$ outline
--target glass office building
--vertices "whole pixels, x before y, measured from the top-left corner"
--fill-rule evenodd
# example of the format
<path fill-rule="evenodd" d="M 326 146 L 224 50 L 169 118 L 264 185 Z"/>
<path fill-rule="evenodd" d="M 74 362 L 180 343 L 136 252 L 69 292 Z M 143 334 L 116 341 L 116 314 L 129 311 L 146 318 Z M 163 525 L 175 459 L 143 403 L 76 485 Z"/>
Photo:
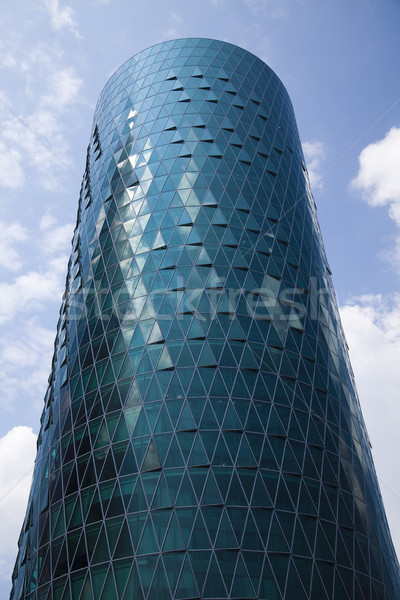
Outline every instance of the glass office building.
<path fill-rule="evenodd" d="M 400 598 L 399 571 L 384 511 L 319 229 L 290 99 L 276 75 L 259 58 L 231 44 L 205 39 L 181 39 L 157 45 L 132 57 L 110 78 L 99 99 L 93 124 L 49 382 L 41 424 L 34 477 L 13 577 L 12 600 L 141 600 L 198 599 L 394 600 Z"/>

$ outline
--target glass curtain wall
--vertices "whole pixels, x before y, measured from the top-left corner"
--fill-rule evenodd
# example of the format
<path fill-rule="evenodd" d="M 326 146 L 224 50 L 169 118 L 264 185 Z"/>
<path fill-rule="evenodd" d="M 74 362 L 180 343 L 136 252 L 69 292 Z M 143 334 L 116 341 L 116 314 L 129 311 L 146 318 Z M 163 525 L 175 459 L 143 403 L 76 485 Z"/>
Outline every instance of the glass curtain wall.
<path fill-rule="evenodd" d="M 251 599 L 400 599 L 398 565 L 391 541 L 354 383 L 290 99 L 276 75 L 259 58 L 231 44 L 205 39 L 183 39 L 159 44 L 132 57 L 110 78 L 99 99 L 88 150 L 64 298 L 60 312 L 53 363 L 42 418 L 33 483 L 13 577 L 12 600 L 72 600 Z"/>

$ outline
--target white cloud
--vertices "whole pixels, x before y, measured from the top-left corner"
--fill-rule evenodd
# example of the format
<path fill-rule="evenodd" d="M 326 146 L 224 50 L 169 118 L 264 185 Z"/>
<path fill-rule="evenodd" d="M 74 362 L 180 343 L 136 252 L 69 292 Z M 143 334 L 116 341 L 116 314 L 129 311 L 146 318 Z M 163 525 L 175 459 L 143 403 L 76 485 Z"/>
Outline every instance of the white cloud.
<path fill-rule="evenodd" d="M 19 270 L 21 266 L 20 256 L 13 246 L 17 242 L 24 241 L 28 238 L 26 229 L 17 223 L 6 223 L 0 220 L 0 229 L 1 233 L 0 244 L 0 266 L 4 267 L 10 270 L 15 271 Z"/>
<path fill-rule="evenodd" d="M 321 189 L 323 185 L 321 170 L 322 163 L 325 157 L 325 151 L 322 143 L 318 141 L 311 142 L 304 142 L 302 146 L 306 163 L 311 185 L 313 189 Z"/>
<path fill-rule="evenodd" d="M 74 12 L 72 8 L 68 6 L 62 7 L 60 5 L 59 0 L 43 0 L 44 7 L 48 10 L 50 17 L 51 25 L 54 30 L 58 31 L 65 28 L 75 35 L 76 37 L 80 37 L 74 17 Z"/>
<path fill-rule="evenodd" d="M 359 171 L 357 175 L 353 180 L 351 184 L 353 188 L 361 191 L 363 199 L 372 206 L 376 206 L 389 205 L 389 215 L 400 227 L 400 128 L 392 127 L 387 133 L 384 138 L 375 143 L 370 144 L 363 149 L 359 156 Z"/>
<path fill-rule="evenodd" d="M 182 21 L 182 17 L 178 14 L 176 12 L 172 11 L 169 15 L 168 22 L 169 27 L 164 33 L 164 35 L 168 38 L 173 38 L 178 36 L 179 35 L 178 31 L 179 31 L 178 27 L 181 23 Z"/>
<path fill-rule="evenodd" d="M 38 42 L 31 46 L 25 47 L 21 45 L 16 47 L 14 51 L 17 55 L 19 52 L 18 61 L 21 73 L 29 76 L 29 85 L 25 90 L 29 92 L 32 88 L 29 86 L 34 86 L 48 76 L 49 73 L 53 72 L 56 66 L 62 67 L 63 53 L 57 47 L 48 45 L 43 42 Z"/>
<path fill-rule="evenodd" d="M 64 64 L 63 53 L 43 43 L 39 42 L 32 47 L 22 48 L 18 44 L 14 52 L 18 66 L 16 73 L 20 78 L 20 88 L 24 93 L 13 99 L 7 98 L 0 90 L 0 104 L 2 123 L 0 134 L 0 187 L 12 189 L 21 189 L 28 180 L 33 181 L 28 167 L 33 167 L 39 177 L 34 177 L 35 184 L 40 183 L 45 189 L 54 191 L 60 184 L 60 169 L 72 170 L 72 162 L 67 141 L 66 120 L 67 111 L 71 111 L 77 104 L 83 101 L 80 95 L 83 83 L 73 66 Z"/>
<path fill-rule="evenodd" d="M 41 231 L 45 231 L 57 225 L 57 219 L 52 215 L 48 212 L 41 218 L 40 222 L 39 227 Z"/>
<path fill-rule="evenodd" d="M 26 327 L 26 333 L 22 334 L 22 337 L 10 336 L 3 336 L 0 343 L 0 361 L 3 366 L 10 366 L 14 368 L 23 368 L 33 366 L 37 366 L 39 361 L 43 363 L 43 353 L 49 355 L 54 339 L 54 332 L 44 328 L 31 318 L 25 323 Z M 47 371 L 50 371 L 50 361 L 47 366 Z"/>
<path fill-rule="evenodd" d="M 0 140 L 0 186 L 4 188 L 13 189 L 17 189 L 23 187 L 25 180 L 25 176 L 22 168 L 21 161 L 22 157 L 20 151 L 15 148 L 10 147 Z"/>
<path fill-rule="evenodd" d="M 40 239 L 40 245 L 42 250 L 45 254 L 52 255 L 60 251 L 67 252 L 70 250 L 74 227 L 74 223 L 67 223 L 63 225 L 59 225 L 57 220 L 48 210 L 40 220 L 39 228 L 43 233 Z"/>
<path fill-rule="evenodd" d="M 392 127 L 386 134 L 384 138 L 365 147 L 359 155 L 359 170 L 357 175 L 351 182 L 351 188 L 361 191 L 361 197 L 371 206 L 389 206 L 389 216 L 400 228 L 400 128 Z M 381 252 L 380 256 L 392 264 L 400 272 L 400 237 L 396 238 L 394 246 L 391 250 Z"/>
<path fill-rule="evenodd" d="M 71 223 L 69 223 L 64 225 L 58 226 L 47 230 L 45 236 L 43 237 L 42 250 L 47 254 L 54 255 L 54 253 L 63 250 L 70 250 L 71 241 L 73 234 L 74 225 Z"/>
<path fill-rule="evenodd" d="M 388 262 L 400 273 L 400 236 L 394 238 L 394 245 L 388 250 L 383 250 L 378 253 L 378 257 Z"/>
<path fill-rule="evenodd" d="M 1 409 L 7 411 L 15 410 L 21 398 L 25 398 L 35 410 L 41 406 L 47 384 L 47 380 L 51 367 L 51 359 L 55 334 L 53 330 L 46 329 L 38 323 L 36 319 L 29 319 L 16 326 L 9 332 L 3 331 L 0 340 L 0 387 L 1 391 L 0 404 Z"/>
<path fill-rule="evenodd" d="M 74 67 L 69 67 L 61 70 L 55 70 L 50 74 L 48 82 L 50 94 L 46 95 L 42 98 L 42 102 L 48 104 L 52 107 L 56 107 L 60 111 L 67 105 L 76 102 L 80 88 L 82 87 L 83 81 L 82 79 L 76 76 Z"/>
<path fill-rule="evenodd" d="M 36 453 L 36 437 L 31 428 L 23 426 L 18 426 L 10 430 L 5 436 L 0 439 L 0 521 L 1 525 L 0 546 L 0 575 L 1 579 L 10 581 L 10 575 L 17 553 L 17 542 L 25 514 L 31 481 L 31 474 Z"/>
<path fill-rule="evenodd" d="M 55 301 L 60 302 L 62 295 L 65 272 L 66 256 L 49 261 L 46 272 L 30 271 L 15 278 L 12 283 L 8 283 L 4 282 L 0 283 L 0 325 L 10 320 L 18 313 L 29 313 L 42 307 L 44 302 Z"/>
<path fill-rule="evenodd" d="M 340 308 L 342 319 L 350 349 L 350 355 L 354 371 L 364 417 L 373 448 L 372 451 L 394 541 L 400 554 L 400 465 L 398 459 L 400 448 L 399 434 L 400 412 L 399 398 L 400 382 L 400 293 L 390 298 L 385 298 L 380 295 L 369 295 L 356 298 Z M 389 491 L 388 486 L 394 491 Z"/>
<path fill-rule="evenodd" d="M 12 69 L 16 68 L 18 66 L 17 61 L 15 57 L 11 52 L 6 52 L 2 54 L 0 58 L 0 66 Z"/>
<path fill-rule="evenodd" d="M 41 109 L 35 111 L 22 122 L 17 118 L 11 118 L 3 122 L 1 134 L 6 145 L 10 148 L 9 152 L 17 152 L 20 158 L 19 170 L 22 171 L 23 159 L 27 160 L 23 171 L 27 170 L 28 165 L 34 167 L 41 176 L 40 183 L 45 189 L 54 190 L 59 183 L 59 168 L 71 168 L 71 161 L 68 155 L 69 149 L 63 134 L 62 125 L 54 111 Z M 20 186 L 24 182 L 25 177 L 20 182 Z"/>

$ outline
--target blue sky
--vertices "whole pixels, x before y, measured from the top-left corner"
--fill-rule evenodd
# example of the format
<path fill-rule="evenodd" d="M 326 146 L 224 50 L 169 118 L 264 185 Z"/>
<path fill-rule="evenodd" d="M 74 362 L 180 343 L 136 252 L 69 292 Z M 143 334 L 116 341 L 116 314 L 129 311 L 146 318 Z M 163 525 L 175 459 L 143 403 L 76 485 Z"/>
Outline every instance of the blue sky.
<path fill-rule="evenodd" d="M 50 368 L 54 338 L 94 108 L 99 92 L 113 71 L 134 53 L 163 40 L 189 36 L 218 38 L 245 47 L 268 63 L 282 80 L 291 96 L 312 181 L 321 227 L 334 280 L 366 422 L 373 445 L 375 462 L 395 543 L 400 553 L 400 467 L 399 463 L 400 327 L 400 120 L 399 39 L 400 5 L 397 0 L 206 0 L 147 0 L 143 3 L 124 0 L 32 0 L 14 0 L 1 7 L 0 30 L 0 390 L 0 590 L 7 598 L 19 531 L 24 515 L 43 398 Z"/>

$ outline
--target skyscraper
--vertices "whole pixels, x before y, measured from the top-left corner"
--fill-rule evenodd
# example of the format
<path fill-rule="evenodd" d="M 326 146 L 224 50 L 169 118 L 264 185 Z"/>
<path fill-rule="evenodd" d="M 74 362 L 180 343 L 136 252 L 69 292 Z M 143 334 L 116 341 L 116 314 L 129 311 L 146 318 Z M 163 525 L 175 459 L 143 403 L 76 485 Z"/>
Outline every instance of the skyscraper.
<path fill-rule="evenodd" d="M 52 365 L 42 418 L 34 477 L 13 577 L 12 600 L 266 599 L 400 599 L 399 571 L 385 516 L 338 313 L 290 100 L 278 77 L 257 57 L 231 44 L 205 39 L 183 39 L 160 44 L 132 57 L 110 78 L 98 102 L 89 147 Z"/>

